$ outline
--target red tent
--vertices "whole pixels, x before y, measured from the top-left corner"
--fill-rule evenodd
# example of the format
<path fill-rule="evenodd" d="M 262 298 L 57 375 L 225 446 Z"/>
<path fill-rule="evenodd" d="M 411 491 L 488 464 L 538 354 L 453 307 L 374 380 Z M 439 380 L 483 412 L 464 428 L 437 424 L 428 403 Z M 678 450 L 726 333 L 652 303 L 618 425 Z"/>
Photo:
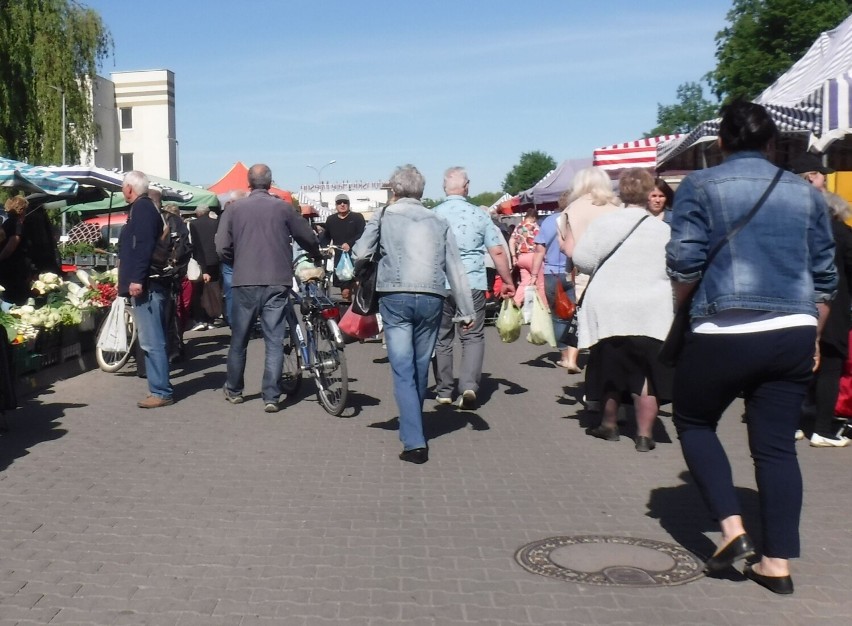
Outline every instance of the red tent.
<path fill-rule="evenodd" d="M 219 181 L 207 188 L 218 195 L 237 190 L 249 190 L 247 175 L 249 170 L 243 163 L 238 161 Z M 269 191 L 288 202 L 292 202 L 292 195 L 289 191 L 283 190 L 273 186 Z"/>
<path fill-rule="evenodd" d="M 617 178 L 621 170 L 635 167 L 653 170 L 656 168 L 657 150 L 657 144 L 679 138 L 681 134 L 674 134 L 647 138 L 599 148 L 593 151 L 593 165 L 605 170 L 612 178 Z"/>

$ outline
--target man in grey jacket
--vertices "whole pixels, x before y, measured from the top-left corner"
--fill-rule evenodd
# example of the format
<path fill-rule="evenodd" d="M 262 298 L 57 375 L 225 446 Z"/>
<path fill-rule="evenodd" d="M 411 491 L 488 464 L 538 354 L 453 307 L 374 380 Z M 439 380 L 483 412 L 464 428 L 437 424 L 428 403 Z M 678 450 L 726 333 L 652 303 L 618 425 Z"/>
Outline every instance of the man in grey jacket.
<path fill-rule="evenodd" d="M 227 361 L 227 379 L 224 389 L 225 400 L 233 404 L 243 403 L 244 376 L 247 346 L 252 327 L 259 316 L 265 344 L 265 363 L 262 386 L 264 410 L 271 413 L 279 410 L 279 382 L 282 370 L 285 315 L 293 279 L 291 235 L 306 252 L 315 258 L 320 258 L 319 244 L 311 228 L 292 206 L 269 193 L 273 178 L 269 166 L 256 164 L 249 169 L 248 180 L 251 191 L 249 195 L 232 203 L 229 207 L 230 218 L 220 226 L 216 242 L 217 252 L 224 262 L 233 263 L 231 339 Z"/>

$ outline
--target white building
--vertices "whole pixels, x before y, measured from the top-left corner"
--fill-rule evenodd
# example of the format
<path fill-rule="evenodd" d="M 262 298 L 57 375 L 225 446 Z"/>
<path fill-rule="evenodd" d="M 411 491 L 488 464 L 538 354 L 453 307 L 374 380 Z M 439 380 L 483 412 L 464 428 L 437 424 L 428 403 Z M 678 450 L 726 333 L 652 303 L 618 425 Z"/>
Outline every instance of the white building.
<path fill-rule="evenodd" d="M 137 169 L 153 175 L 172 180 L 178 180 L 178 142 L 176 137 L 174 73 L 169 70 L 148 70 L 129 72 L 113 72 L 110 80 L 96 76 L 92 92 L 92 110 L 99 130 L 95 140 L 93 153 L 81 154 L 81 163 L 110 169 L 117 168 L 126 171 Z"/>
<path fill-rule="evenodd" d="M 386 181 L 358 182 L 347 182 L 324 182 L 315 184 L 303 185 L 299 188 L 298 198 L 300 205 L 312 205 L 318 216 L 322 220 L 335 212 L 334 203 L 336 196 L 342 193 L 348 195 L 352 212 L 365 213 L 367 218 L 376 209 L 386 205 L 390 199 L 390 189 Z"/>

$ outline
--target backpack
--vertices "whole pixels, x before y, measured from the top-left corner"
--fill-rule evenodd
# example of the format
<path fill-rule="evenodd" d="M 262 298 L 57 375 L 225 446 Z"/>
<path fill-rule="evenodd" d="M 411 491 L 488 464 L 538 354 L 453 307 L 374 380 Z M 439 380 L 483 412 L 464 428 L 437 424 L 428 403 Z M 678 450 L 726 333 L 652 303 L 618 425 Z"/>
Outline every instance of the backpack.
<path fill-rule="evenodd" d="M 177 216 L 167 213 L 160 213 L 164 223 L 163 231 L 158 239 L 152 254 L 148 277 L 156 279 L 163 279 L 182 278 L 186 275 L 188 265 L 192 255 L 192 245 L 187 225 Z"/>

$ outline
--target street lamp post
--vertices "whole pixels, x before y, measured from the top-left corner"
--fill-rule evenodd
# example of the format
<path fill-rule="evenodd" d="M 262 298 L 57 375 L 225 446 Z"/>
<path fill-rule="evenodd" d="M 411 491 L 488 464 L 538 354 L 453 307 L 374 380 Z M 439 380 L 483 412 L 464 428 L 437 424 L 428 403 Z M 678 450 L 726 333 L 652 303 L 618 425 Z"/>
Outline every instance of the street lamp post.
<path fill-rule="evenodd" d="M 66 165 L 66 101 L 65 90 L 59 87 L 52 85 L 47 85 L 51 88 L 57 91 L 61 97 L 61 145 L 62 165 Z M 66 233 L 66 214 L 64 210 L 61 215 L 61 233 L 64 237 Z"/>
<path fill-rule="evenodd" d="M 322 183 L 321 174 L 323 170 L 327 167 L 336 163 L 336 159 L 332 159 L 326 164 L 319 168 L 309 164 L 305 166 L 312 169 L 317 173 L 319 186 L 319 203 L 322 208 Z"/>

